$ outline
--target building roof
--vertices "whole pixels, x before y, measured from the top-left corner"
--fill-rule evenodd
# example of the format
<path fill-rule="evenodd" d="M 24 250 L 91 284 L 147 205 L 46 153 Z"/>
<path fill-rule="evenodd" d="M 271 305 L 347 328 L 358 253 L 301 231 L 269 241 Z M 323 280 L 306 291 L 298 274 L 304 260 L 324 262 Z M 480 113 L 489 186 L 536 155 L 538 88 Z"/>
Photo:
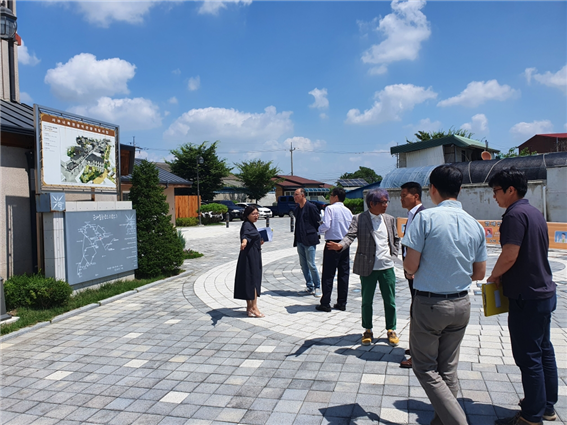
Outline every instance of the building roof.
<path fill-rule="evenodd" d="M 276 178 L 279 179 L 285 179 L 282 181 L 275 184 L 284 187 L 303 187 L 307 185 L 313 185 L 321 187 L 330 187 L 322 182 L 317 181 L 308 179 L 302 177 L 290 175 L 277 175 Z"/>
<path fill-rule="evenodd" d="M 156 167 L 158 171 L 158 176 L 160 184 L 168 184 L 182 186 L 191 186 L 192 182 L 184 179 L 163 169 L 159 167 Z M 121 176 L 121 181 L 127 183 L 131 183 L 131 175 Z M 140 165 L 143 160 L 136 157 L 135 162 L 135 166 Z"/>
<path fill-rule="evenodd" d="M 33 107 L 22 103 L 10 102 L 0 99 L 0 131 L 5 132 L 35 136 L 34 116 Z"/>
<path fill-rule="evenodd" d="M 416 151 L 444 145 L 455 145 L 459 147 L 468 148 L 486 149 L 485 143 L 475 140 L 455 135 L 451 135 L 446 137 L 418 142 L 404 144 L 390 148 L 392 154 L 399 153 L 403 153 Z M 499 150 L 488 148 L 488 152 L 500 152 Z"/>
<path fill-rule="evenodd" d="M 363 179 L 340 179 L 336 181 L 338 182 L 337 183 L 346 188 L 353 187 L 360 187 L 368 185 L 367 181 Z"/>

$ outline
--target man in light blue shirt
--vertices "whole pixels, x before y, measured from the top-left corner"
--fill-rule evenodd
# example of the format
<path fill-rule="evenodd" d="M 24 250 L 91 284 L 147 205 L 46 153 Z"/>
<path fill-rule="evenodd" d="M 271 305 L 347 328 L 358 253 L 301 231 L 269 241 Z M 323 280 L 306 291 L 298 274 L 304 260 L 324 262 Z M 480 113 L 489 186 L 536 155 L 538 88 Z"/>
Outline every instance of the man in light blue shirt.
<path fill-rule="evenodd" d="M 470 315 L 470 305 L 468 290 L 473 280 L 483 280 L 486 269 L 486 248 L 483 228 L 476 220 L 464 211 L 457 200 L 463 176 L 460 170 L 450 165 L 442 165 L 433 170 L 430 177 L 430 198 L 438 206 L 421 212 L 414 219 L 402 241 L 407 250 L 403 266 L 408 276 L 413 276 L 415 296 L 413 303 L 410 327 L 410 342 L 414 372 L 436 411 L 431 425 L 467 425 L 466 415 L 456 399 L 458 388 L 457 370 L 460 345 L 466 330 Z"/>
<path fill-rule="evenodd" d="M 333 287 L 333 282 L 335 275 L 335 271 L 338 270 L 337 285 L 337 302 L 334 306 L 335 309 L 345 311 L 347 302 L 349 278 L 349 270 L 350 266 L 349 261 L 350 256 L 348 247 L 341 251 L 330 250 L 326 244 L 323 254 L 322 287 L 322 295 L 320 303 L 316 308 L 319 311 L 331 312 L 331 308 L 330 304 Z M 319 228 L 319 232 L 324 234 L 327 242 L 340 242 L 347 233 L 352 220 L 353 215 L 349 209 L 345 207 L 343 203 L 346 197 L 345 189 L 336 186 L 330 193 L 330 205 L 326 207 L 323 222 Z"/>

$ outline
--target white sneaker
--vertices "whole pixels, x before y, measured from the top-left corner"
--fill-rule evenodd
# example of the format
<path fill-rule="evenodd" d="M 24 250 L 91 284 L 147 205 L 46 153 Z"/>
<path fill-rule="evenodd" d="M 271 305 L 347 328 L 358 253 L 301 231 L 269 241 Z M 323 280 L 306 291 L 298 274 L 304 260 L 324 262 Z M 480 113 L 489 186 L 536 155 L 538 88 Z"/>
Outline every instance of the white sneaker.
<path fill-rule="evenodd" d="M 322 295 L 322 293 L 320 289 L 318 288 L 316 288 L 313 292 L 312 294 L 316 297 L 321 297 Z"/>

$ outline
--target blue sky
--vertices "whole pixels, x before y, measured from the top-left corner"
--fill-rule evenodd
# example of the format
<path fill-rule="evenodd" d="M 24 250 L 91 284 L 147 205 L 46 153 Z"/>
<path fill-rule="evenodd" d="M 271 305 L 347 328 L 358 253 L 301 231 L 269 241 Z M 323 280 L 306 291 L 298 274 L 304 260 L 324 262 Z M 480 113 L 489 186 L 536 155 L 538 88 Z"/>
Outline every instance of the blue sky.
<path fill-rule="evenodd" d="M 388 148 L 403 143 L 419 130 L 466 128 L 478 139 L 488 140 L 490 147 L 506 151 L 538 133 L 567 132 L 567 2 L 452 2 L 446 1 L 280 2 L 247 0 L 192 2 L 41 2 L 17 0 L 18 31 L 25 44 L 19 48 L 20 88 L 23 102 L 53 107 L 120 125 L 120 143 L 130 143 L 134 135 L 142 157 L 152 160 L 170 159 L 169 152 L 181 144 L 220 140 L 219 155 L 231 164 L 252 159 L 272 160 L 284 174 L 290 174 L 290 144 L 294 147 L 294 175 L 332 183 L 344 172 L 352 172 L 365 165 L 383 176 L 396 166 Z"/>

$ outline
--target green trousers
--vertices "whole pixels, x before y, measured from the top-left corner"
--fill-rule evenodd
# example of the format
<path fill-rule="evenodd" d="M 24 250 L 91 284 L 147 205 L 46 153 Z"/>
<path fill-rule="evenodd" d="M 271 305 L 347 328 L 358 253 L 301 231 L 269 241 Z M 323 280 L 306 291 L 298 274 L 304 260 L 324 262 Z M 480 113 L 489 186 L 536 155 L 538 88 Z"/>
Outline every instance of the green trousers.
<path fill-rule="evenodd" d="M 395 292 L 396 279 L 395 275 L 394 268 L 390 268 L 385 270 L 375 270 L 368 276 L 361 276 L 361 283 L 362 305 L 361 309 L 362 315 L 362 326 L 366 329 L 372 329 L 373 325 L 372 321 L 373 317 L 373 300 L 377 283 L 378 282 L 384 305 L 386 328 L 388 330 L 396 330 L 396 315 Z"/>

